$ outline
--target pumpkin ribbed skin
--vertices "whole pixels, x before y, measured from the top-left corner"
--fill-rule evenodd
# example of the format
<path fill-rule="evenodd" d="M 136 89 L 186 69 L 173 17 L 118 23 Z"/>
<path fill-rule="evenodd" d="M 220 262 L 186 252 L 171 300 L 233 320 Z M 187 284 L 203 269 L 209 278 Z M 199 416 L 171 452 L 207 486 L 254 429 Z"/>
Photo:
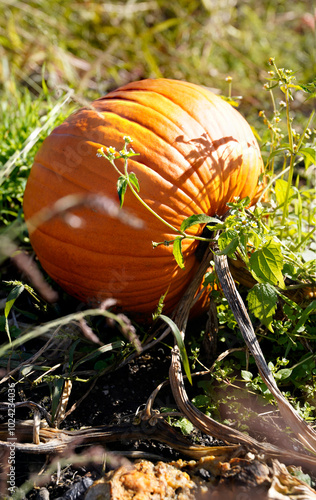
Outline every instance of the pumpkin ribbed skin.
<path fill-rule="evenodd" d="M 258 145 L 248 124 L 238 112 L 223 100 L 204 88 L 182 81 L 158 79 L 131 83 L 93 102 L 91 106 L 77 111 L 47 137 L 36 156 L 26 188 L 24 200 L 24 212 L 27 221 L 42 208 L 50 206 L 63 196 L 75 193 L 99 193 L 118 201 L 116 186 L 118 175 L 108 161 L 95 155 L 101 146 L 114 146 L 118 150 L 123 148 L 125 134 L 133 139 L 133 149 L 141 155 L 129 159 L 129 171 L 135 172 L 140 184 L 140 195 L 156 212 L 178 229 L 183 219 L 197 213 L 223 214 L 234 197 L 250 197 L 254 202 L 259 194 L 258 178 L 264 169 Z M 84 301 L 99 301 L 111 296 L 117 299 L 124 309 L 131 312 L 149 314 L 156 308 L 160 296 L 168 290 L 165 311 L 171 311 L 186 288 L 198 264 L 195 255 L 197 243 L 191 240 L 184 240 L 183 251 L 186 266 L 183 271 L 177 266 L 172 254 L 172 247 L 160 246 L 153 249 L 151 241 L 164 241 L 173 237 L 168 228 L 149 213 L 128 189 L 123 206 L 145 222 L 145 227 L 138 231 L 121 221 L 84 206 L 73 211 L 82 220 L 79 228 L 70 227 L 62 218 L 57 217 L 43 224 L 30 234 L 31 243 L 42 265 L 49 275 L 69 293 Z M 200 234 L 201 226 L 193 226 L 190 234 Z"/>

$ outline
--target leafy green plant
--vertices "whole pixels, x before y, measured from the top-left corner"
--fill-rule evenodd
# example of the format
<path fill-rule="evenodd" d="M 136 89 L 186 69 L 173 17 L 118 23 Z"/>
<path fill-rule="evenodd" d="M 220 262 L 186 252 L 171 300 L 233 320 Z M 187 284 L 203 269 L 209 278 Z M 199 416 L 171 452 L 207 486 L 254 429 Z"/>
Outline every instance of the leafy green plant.
<path fill-rule="evenodd" d="M 203 214 L 193 215 L 183 221 L 180 228 L 176 228 L 165 221 L 141 199 L 141 188 L 134 173 L 128 173 L 128 159 L 136 154 L 129 146 L 132 141 L 129 137 L 124 137 L 125 143 L 123 149 L 117 153 L 113 147 L 101 148 L 97 154 L 108 160 L 117 171 L 119 176 L 117 186 L 118 195 L 122 207 L 126 190 L 130 188 L 135 197 L 156 217 L 167 225 L 175 234 L 174 238 L 153 245 L 173 245 L 173 254 L 180 268 L 185 266 L 181 249 L 182 241 L 186 238 L 194 238 L 214 244 L 215 238 L 194 237 L 187 234 L 185 230 L 194 225 L 205 225 L 217 235 L 218 255 L 224 254 L 234 261 L 238 259 L 242 261 L 255 282 L 247 294 L 248 307 L 253 316 L 259 320 L 262 326 L 262 332 L 267 340 L 267 332 L 276 333 L 276 340 L 281 349 L 286 342 L 286 357 L 291 349 L 298 350 L 301 339 L 315 340 L 309 326 L 316 311 L 316 301 L 308 301 L 308 290 L 315 288 L 315 277 L 310 273 L 315 259 L 310 259 L 316 246 L 313 236 L 315 226 L 316 204 L 307 205 L 302 200 L 311 199 L 313 187 L 308 180 L 300 187 L 299 174 L 296 174 L 295 185 L 293 187 L 294 174 L 298 165 L 304 164 L 306 170 L 311 166 L 312 154 L 311 140 L 316 140 L 310 128 L 313 117 L 313 112 L 300 134 L 295 131 L 290 112 L 290 107 L 293 91 L 299 91 L 311 95 L 315 84 L 306 85 L 296 84 L 293 72 L 278 68 L 272 58 L 269 62 L 275 70 L 269 72 L 269 83 L 265 86 L 273 98 L 273 119 L 269 121 L 263 112 L 260 113 L 266 123 L 270 141 L 266 141 L 265 146 L 268 152 L 266 169 L 268 178 L 265 190 L 270 201 L 265 201 L 265 194 L 253 209 L 249 209 L 249 198 L 228 203 L 229 213 L 222 220 Z M 259 375 L 255 376 L 250 372 L 243 370 L 243 377 L 248 376 L 252 389 L 261 392 L 269 401 L 272 397 Z M 235 329 L 237 325 L 233 316 L 221 297 L 218 311 L 220 322 L 227 324 L 228 328 Z M 280 368 L 280 360 L 275 364 L 270 360 L 270 367 L 279 383 L 288 378 L 291 373 L 288 368 Z M 306 308 L 290 298 L 292 290 L 306 292 Z M 280 103 L 280 109 L 276 108 L 273 92 L 277 88 L 285 97 L 285 101 Z M 114 161 L 119 158 L 124 159 L 124 173 L 118 169 Z M 284 317 L 282 321 L 278 321 L 275 316 L 281 303 Z M 302 412 L 309 415 L 314 408 L 306 401 Z M 215 279 L 212 272 L 205 279 L 205 284 L 212 283 Z M 285 118 L 285 129 L 284 134 L 278 126 L 283 119 L 282 111 Z M 297 225 L 297 230 L 294 234 L 294 220 Z M 277 170 L 277 165 L 281 165 L 281 172 Z M 274 162 L 281 157 L 281 163 Z M 197 353 L 192 356 L 196 362 Z M 284 223 L 289 219 L 289 225 Z"/>
<path fill-rule="evenodd" d="M 180 417 L 177 415 L 173 416 L 173 413 L 177 414 L 176 410 L 172 408 L 164 407 L 160 407 L 160 411 L 163 415 L 167 416 L 167 422 L 172 426 L 177 428 L 181 431 L 183 435 L 190 435 L 192 432 L 194 428 L 193 424 L 186 418 L 184 417 Z"/>

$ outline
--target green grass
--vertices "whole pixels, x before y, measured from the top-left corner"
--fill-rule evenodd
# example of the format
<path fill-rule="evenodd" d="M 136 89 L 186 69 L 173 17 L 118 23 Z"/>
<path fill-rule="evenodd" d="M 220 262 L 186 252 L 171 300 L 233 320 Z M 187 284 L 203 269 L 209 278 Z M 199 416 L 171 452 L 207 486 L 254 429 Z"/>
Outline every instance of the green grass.
<path fill-rule="evenodd" d="M 280 67 L 289 67 L 300 74 L 305 82 L 311 81 L 316 73 L 315 59 L 313 55 L 315 36 L 312 26 L 313 12 L 309 2 L 281 1 L 250 2 L 181 0 L 170 2 L 159 0 L 123 2 L 114 1 L 105 3 L 64 1 L 30 2 L 4 0 L 0 4 L 0 81 L 6 87 L 13 78 L 38 92 L 41 87 L 41 77 L 43 66 L 46 81 L 54 88 L 59 85 L 70 85 L 80 94 L 99 95 L 130 80 L 161 77 L 183 79 L 224 91 L 226 75 L 232 76 L 234 93 L 244 96 L 246 108 L 262 106 L 262 99 L 258 100 L 258 93 L 264 78 L 264 71 L 269 57 L 275 57 Z"/>
<path fill-rule="evenodd" d="M 7 88 L 2 94 L 0 104 L 0 111 L 2 118 L 0 125 L 0 134 L 2 138 L 0 153 L 0 223 L 6 226 L 21 215 L 21 206 L 27 178 L 37 150 L 42 141 L 50 132 L 54 128 L 64 120 L 71 108 L 67 107 L 72 93 L 64 93 L 58 97 L 50 94 L 46 91 L 42 91 L 40 95 L 35 99 L 27 88 L 17 87 L 12 83 L 11 90 Z"/>

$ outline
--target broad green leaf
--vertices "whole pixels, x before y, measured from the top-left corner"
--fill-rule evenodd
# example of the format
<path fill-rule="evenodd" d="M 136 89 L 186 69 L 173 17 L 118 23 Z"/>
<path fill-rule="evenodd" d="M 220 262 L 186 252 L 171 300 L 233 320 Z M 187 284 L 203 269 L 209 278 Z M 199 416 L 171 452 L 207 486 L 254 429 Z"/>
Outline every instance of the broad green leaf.
<path fill-rule="evenodd" d="M 254 229 L 248 236 L 248 244 L 252 244 L 253 248 L 256 249 L 259 247 L 262 241 L 262 235 L 258 234 Z"/>
<path fill-rule="evenodd" d="M 218 244 L 219 248 L 221 251 L 224 250 L 233 239 L 238 238 L 238 232 L 232 229 L 227 229 L 227 230 L 221 233 L 218 240 Z"/>
<path fill-rule="evenodd" d="M 173 243 L 173 254 L 176 261 L 180 268 L 183 269 L 185 268 L 183 255 L 182 252 L 182 239 L 184 239 L 180 236 L 176 238 Z"/>
<path fill-rule="evenodd" d="M 198 408 L 200 409 L 204 409 L 208 407 L 212 402 L 209 396 L 205 394 L 200 394 L 196 396 L 191 400 L 194 405 Z"/>
<path fill-rule="evenodd" d="M 204 276 L 203 286 L 206 286 L 210 284 L 213 285 L 216 279 L 216 274 L 214 270 L 212 271 L 206 272 Z"/>
<path fill-rule="evenodd" d="M 120 202 L 120 207 L 122 208 L 124 201 L 124 199 L 128 184 L 126 179 L 125 176 L 121 176 L 118 178 L 117 185 L 117 190 Z"/>
<path fill-rule="evenodd" d="M 276 285 L 283 289 L 285 288 L 282 272 L 283 266 L 283 258 L 279 244 L 270 239 L 262 248 L 252 253 L 249 261 L 251 273 L 258 282 L 265 283 L 269 283 L 273 285 Z"/>
<path fill-rule="evenodd" d="M 194 225 L 201 224 L 205 224 L 212 223 L 216 224 L 220 223 L 220 220 L 205 214 L 197 214 L 189 217 L 184 220 L 181 225 L 180 230 L 183 231 Z"/>
<path fill-rule="evenodd" d="M 251 381 L 253 377 L 253 374 L 250 372 L 246 370 L 241 370 L 241 375 L 243 380 L 247 381 Z"/>
<path fill-rule="evenodd" d="M 275 183 L 275 193 L 278 205 L 280 206 L 284 204 L 286 196 L 286 194 L 288 186 L 288 182 L 282 179 L 277 179 Z M 292 197 L 294 193 L 292 188 L 290 188 L 289 198 L 290 197 L 291 198 Z"/>
<path fill-rule="evenodd" d="M 5 318 L 5 329 L 9 339 L 10 344 L 11 342 L 10 329 L 9 330 L 8 317 L 10 312 L 16 300 L 23 291 L 25 289 L 24 285 L 20 284 L 20 285 L 15 286 L 10 292 L 6 300 L 5 308 L 4 312 Z"/>
<path fill-rule="evenodd" d="M 287 378 L 291 375 L 292 371 L 292 369 L 288 368 L 283 368 L 285 369 L 281 369 L 274 373 L 274 375 L 275 379 L 279 380 L 283 380 Z"/>
<path fill-rule="evenodd" d="M 138 193 L 140 191 L 140 187 L 139 184 L 138 179 L 135 173 L 131 172 L 130 174 L 129 172 L 129 180 L 133 186 L 134 186 Z"/>
<path fill-rule="evenodd" d="M 186 351 L 183 339 L 179 330 L 177 326 L 173 321 L 173 320 L 168 317 L 164 315 L 160 315 L 159 317 L 170 327 L 173 334 L 175 338 L 177 344 L 179 348 L 181 360 L 186 374 L 189 381 L 192 386 L 192 379 L 191 374 L 190 367 Z"/>
<path fill-rule="evenodd" d="M 235 239 L 231 240 L 229 244 L 221 251 L 216 254 L 221 255 L 227 255 L 233 258 L 234 256 L 234 254 L 238 246 L 239 241 L 238 238 L 233 238 Z"/>
<path fill-rule="evenodd" d="M 301 148 L 298 153 L 298 155 L 303 155 L 304 157 L 305 169 L 306 169 L 311 165 L 315 164 L 316 162 L 316 154 L 314 149 L 309 147 L 305 147 L 307 148 Z"/>
<path fill-rule="evenodd" d="M 220 252 L 217 253 L 220 255 L 228 255 L 232 257 L 238 246 L 239 241 L 238 237 L 238 233 L 235 230 L 229 229 L 220 234 L 218 241 L 218 244 Z"/>
<path fill-rule="evenodd" d="M 273 333 L 272 322 L 273 316 L 275 312 L 277 305 L 278 295 L 274 287 L 266 283 L 257 283 L 248 293 L 247 299 L 249 308 L 249 310 Z"/>
<path fill-rule="evenodd" d="M 183 435 L 187 435 L 186 436 L 191 434 L 194 428 L 193 424 L 187 419 L 187 418 L 183 417 L 172 423 L 172 426 L 180 428 L 181 431 Z"/>

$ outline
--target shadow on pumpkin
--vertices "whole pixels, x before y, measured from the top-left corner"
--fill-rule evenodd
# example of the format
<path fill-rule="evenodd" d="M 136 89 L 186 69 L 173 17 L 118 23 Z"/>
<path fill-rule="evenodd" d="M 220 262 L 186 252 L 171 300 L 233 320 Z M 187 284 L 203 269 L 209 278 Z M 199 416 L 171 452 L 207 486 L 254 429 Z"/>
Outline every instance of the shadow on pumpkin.
<path fill-rule="evenodd" d="M 175 142 L 186 144 L 192 146 L 191 151 L 184 157 L 193 167 L 185 171 L 179 179 L 179 183 L 184 182 L 191 176 L 193 171 L 198 173 L 207 160 L 208 180 L 200 194 L 200 198 L 202 202 L 207 198 L 211 197 L 214 190 L 214 198 L 213 202 L 216 206 L 216 211 L 221 212 L 226 209 L 226 203 L 232 201 L 233 197 L 239 194 L 236 190 L 236 183 L 232 182 L 232 172 L 238 175 L 243 164 L 242 145 L 232 136 L 225 137 L 212 142 L 205 132 L 200 137 L 186 141 L 183 135 L 177 137 Z M 247 148 L 252 146 L 247 142 Z"/>

